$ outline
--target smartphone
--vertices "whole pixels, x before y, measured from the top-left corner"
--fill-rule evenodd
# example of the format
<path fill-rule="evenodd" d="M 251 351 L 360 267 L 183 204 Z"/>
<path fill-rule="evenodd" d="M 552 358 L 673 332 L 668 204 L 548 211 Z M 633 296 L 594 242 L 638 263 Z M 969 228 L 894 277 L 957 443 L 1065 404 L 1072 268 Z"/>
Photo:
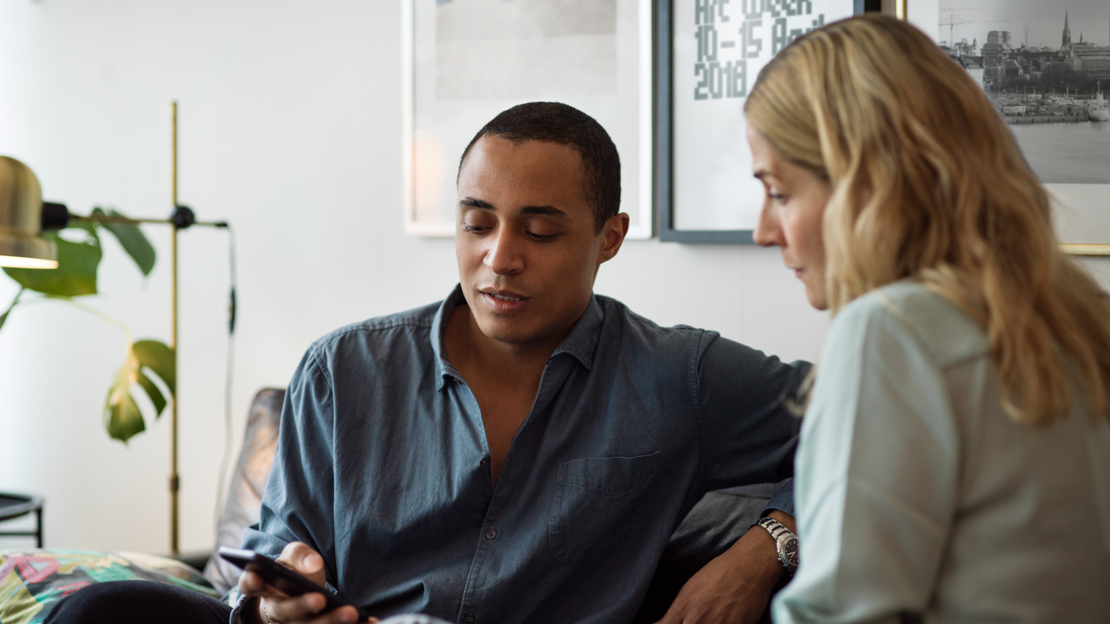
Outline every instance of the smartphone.
<path fill-rule="evenodd" d="M 321 593 L 326 599 L 325 612 L 344 606 L 355 606 L 342 600 L 329 589 L 319 586 L 303 576 L 267 557 L 250 550 L 221 547 L 218 552 L 219 556 L 243 570 L 256 573 L 268 584 L 291 597 L 313 592 Z M 370 614 L 357 607 L 359 621 L 364 621 L 370 618 Z"/>

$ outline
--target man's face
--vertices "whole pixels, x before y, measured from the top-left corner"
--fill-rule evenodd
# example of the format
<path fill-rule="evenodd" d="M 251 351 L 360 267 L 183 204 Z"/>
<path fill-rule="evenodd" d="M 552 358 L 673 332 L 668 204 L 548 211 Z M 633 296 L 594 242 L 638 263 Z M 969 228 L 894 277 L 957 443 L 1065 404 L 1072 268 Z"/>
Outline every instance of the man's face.
<path fill-rule="evenodd" d="M 579 153 L 570 146 L 538 141 L 514 142 L 488 134 L 473 146 L 461 168 L 459 177 L 456 251 L 462 290 L 476 323 L 485 336 L 501 342 L 524 345 L 563 338 L 587 307 L 598 267 L 617 253 L 629 223 L 624 213 L 610 219 L 598 234 L 592 205 L 586 200 L 584 167 Z"/>

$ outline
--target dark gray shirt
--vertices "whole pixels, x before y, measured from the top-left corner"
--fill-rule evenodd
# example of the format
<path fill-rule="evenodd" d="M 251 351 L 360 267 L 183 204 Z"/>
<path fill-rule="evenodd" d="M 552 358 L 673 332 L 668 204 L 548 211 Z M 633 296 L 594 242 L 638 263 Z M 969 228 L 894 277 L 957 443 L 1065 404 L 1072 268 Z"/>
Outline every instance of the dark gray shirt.
<path fill-rule="evenodd" d="M 262 503 L 260 524 L 246 530 L 243 547 L 276 556 L 288 541 L 300 540 L 323 554 L 329 586 L 378 617 L 398 612 L 422 612 L 463 624 L 525 622 L 629 622 L 642 601 L 669 535 L 706 490 L 777 481 L 790 476 L 799 422 L 785 406 L 804 376 L 806 365 L 791 366 L 711 332 L 687 327 L 661 328 L 611 299 L 595 294 L 583 316 L 547 362 L 533 407 L 514 439 L 495 488 L 491 478 L 488 449 L 479 407 L 466 382 L 446 358 L 442 334 L 452 309 L 465 302 L 458 287 L 444 303 L 367 321 L 332 332 L 311 346 L 290 383 L 283 410 L 278 447 Z M 777 495 L 770 506 L 793 513 L 790 486 Z M 383 604 L 408 593 L 411 597 L 382 609 Z"/>

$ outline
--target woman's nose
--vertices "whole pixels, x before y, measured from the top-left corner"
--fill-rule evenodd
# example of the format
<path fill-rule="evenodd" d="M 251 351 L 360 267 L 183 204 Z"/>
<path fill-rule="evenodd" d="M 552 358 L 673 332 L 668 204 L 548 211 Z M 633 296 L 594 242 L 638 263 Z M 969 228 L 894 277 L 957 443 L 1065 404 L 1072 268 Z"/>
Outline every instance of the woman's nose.
<path fill-rule="evenodd" d="M 755 243 L 761 246 L 782 246 L 784 242 L 782 239 L 782 230 L 774 211 L 765 204 L 760 213 L 753 235 L 753 239 Z"/>

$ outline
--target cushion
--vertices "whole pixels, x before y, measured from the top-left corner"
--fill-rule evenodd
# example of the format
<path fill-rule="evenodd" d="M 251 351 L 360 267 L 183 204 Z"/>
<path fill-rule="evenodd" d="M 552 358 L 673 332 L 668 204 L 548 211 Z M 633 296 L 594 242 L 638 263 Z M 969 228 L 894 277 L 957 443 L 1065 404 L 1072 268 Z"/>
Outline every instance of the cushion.
<path fill-rule="evenodd" d="M 0 621 L 4 624 L 25 624 L 42 622 L 58 600 L 95 582 L 114 580 L 144 580 L 173 584 L 203 593 L 218 599 L 221 595 L 199 572 L 188 566 L 171 559 L 138 553 L 124 552 L 113 553 L 81 550 L 51 549 L 47 550 L 0 551 Z"/>
<path fill-rule="evenodd" d="M 275 454 L 280 420 L 285 391 L 277 388 L 267 388 L 257 393 L 252 404 L 244 437 L 243 445 L 216 528 L 216 542 L 212 555 L 204 569 L 204 574 L 219 591 L 225 592 L 236 586 L 241 571 L 233 565 L 219 557 L 216 553 L 221 546 L 237 548 L 241 545 L 243 533 L 248 526 L 259 522 L 261 501 L 270 468 Z"/>

